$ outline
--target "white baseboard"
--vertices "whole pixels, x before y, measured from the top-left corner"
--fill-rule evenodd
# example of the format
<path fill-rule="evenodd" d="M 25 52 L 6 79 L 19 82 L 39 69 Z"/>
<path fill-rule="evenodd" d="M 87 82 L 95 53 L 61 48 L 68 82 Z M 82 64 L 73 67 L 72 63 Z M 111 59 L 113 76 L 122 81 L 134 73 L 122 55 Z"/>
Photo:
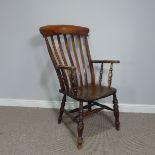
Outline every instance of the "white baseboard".
<path fill-rule="evenodd" d="M 48 108 L 60 108 L 61 101 L 55 101 L 39 100 L 32 100 L 16 99 L 0 99 L 0 106 L 8 106 L 25 107 L 31 107 Z M 149 105 L 135 104 L 119 103 L 119 108 L 120 112 L 127 112 L 144 113 L 155 113 L 155 105 Z M 66 109 L 70 109 L 75 108 L 78 106 L 77 102 L 67 102 L 66 107 Z M 112 103 L 104 103 L 104 104 L 109 106 L 112 107 Z"/>

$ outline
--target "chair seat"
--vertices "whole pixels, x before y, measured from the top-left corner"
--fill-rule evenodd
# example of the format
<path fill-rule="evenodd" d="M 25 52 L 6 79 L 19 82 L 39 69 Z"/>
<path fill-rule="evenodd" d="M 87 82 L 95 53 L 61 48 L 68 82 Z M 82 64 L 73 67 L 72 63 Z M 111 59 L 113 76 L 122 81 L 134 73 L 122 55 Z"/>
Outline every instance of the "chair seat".
<path fill-rule="evenodd" d="M 66 93 L 65 94 L 77 100 L 82 101 L 89 102 L 87 101 L 92 101 L 106 97 L 111 95 L 115 93 L 116 91 L 116 89 L 114 88 L 109 88 L 105 86 L 95 85 L 87 85 L 89 86 L 85 86 L 79 87 L 77 89 L 77 95 L 71 95 L 71 93 L 62 92 L 60 89 L 61 94 L 62 93 Z"/>

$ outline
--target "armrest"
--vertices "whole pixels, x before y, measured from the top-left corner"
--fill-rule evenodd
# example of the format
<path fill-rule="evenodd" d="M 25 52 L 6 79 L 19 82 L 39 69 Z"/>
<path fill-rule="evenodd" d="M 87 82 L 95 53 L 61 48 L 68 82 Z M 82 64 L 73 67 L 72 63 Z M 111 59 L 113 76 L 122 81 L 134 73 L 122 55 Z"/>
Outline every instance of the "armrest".
<path fill-rule="evenodd" d="M 120 63 L 120 61 L 118 60 L 91 60 L 92 63 Z"/>
<path fill-rule="evenodd" d="M 76 69 L 76 67 L 72 66 L 67 66 L 61 65 L 57 65 L 58 70 L 59 69 L 63 69 L 72 70 L 72 71 Z"/>
<path fill-rule="evenodd" d="M 112 74 L 113 70 L 113 64 L 116 63 L 120 63 L 120 61 L 118 60 L 91 60 L 91 63 L 100 63 L 101 65 L 99 79 L 99 83 L 101 86 L 103 71 L 103 64 L 105 63 L 109 63 L 110 65 L 108 76 L 108 87 L 111 88 L 112 78 L 113 72 Z"/>
<path fill-rule="evenodd" d="M 71 90 L 74 95 L 78 94 L 77 93 L 77 88 L 76 90 L 77 86 L 77 80 L 76 71 L 76 67 L 72 66 L 59 65 L 55 66 L 58 67 L 56 68 L 62 70 L 62 77 L 64 81 L 67 88 L 68 90 L 69 88 L 69 86 L 66 73 L 63 71 L 65 69 L 70 71 L 70 75 L 68 72 L 69 80 L 70 78 Z"/>

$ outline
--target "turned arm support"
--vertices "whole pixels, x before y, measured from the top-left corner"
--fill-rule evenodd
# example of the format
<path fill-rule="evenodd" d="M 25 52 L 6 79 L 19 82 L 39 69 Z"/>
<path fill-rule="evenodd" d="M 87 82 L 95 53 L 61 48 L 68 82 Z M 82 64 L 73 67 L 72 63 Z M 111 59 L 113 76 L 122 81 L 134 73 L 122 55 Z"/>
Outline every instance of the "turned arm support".
<path fill-rule="evenodd" d="M 72 66 L 61 65 L 57 65 L 56 68 L 62 70 L 62 75 L 64 72 L 64 70 L 68 70 L 71 71 L 70 77 L 71 89 L 74 94 L 78 93 L 77 92 L 77 89 L 76 88 L 77 84 L 76 81 L 77 83 L 76 79 L 77 81 L 76 76 L 76 67 Z M 65 77 L 66 78 L 63 74 L 62 76 L 64 76 L 63 79 Z"/>
<path fill-rule="evenodd" d="M 113 72 L 112 74 L 113 70 L 113 64 L 116 63 L 120 63 L 120 61 L 118 60 L 93 60 L 90 62 L 95 63 L 100 63 L 101 65 L 99 79 L 99 85 L 101 85 L 103 73 L 103 64 L 106 63 L 110 63 L 110 66 L 108 76 L 108 87 L 111 88 L 112 78 Z"/>

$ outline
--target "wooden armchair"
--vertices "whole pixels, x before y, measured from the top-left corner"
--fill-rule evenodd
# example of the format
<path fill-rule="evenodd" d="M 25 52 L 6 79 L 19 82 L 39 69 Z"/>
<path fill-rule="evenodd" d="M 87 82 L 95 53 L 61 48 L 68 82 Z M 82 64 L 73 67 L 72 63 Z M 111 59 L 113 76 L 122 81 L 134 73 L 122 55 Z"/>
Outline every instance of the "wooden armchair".
<path fill-rule="evenodd" d="M 88 37 L 89 29 L 84 27 L 69 25 L 47 25 L 49 26 L 44 26 L 40 28 L 40 33 L 44 36 L 45 40 L 50 57 L 56 71 L 60 84 L 60 93 L 64 94 L 62 101 L 59 115 L 58 119 L 58 123 L 61 123 L 63 112 L 70 116 L 73 121 L 77 123 L 78 136 L 77 141 L 77 145 L 79 149 L 82 145 L 83 138 L 82 137 L 84 126 L 83 118 L 93 113 L 99 112 L 103 109 L 107 109 L 114 112 L 115 122 L 115 126 L 118 131 L 120 125 L 119 121 L 119 117 L 118 102 L 116 95 L 116 89 L 111 87 L 112 79 L 113 64 L 120 62 L 117 60 L 92 60 L 89 49 L 87 37 Z M 64 109 L 66 100 L 66 96 L 68 96 L 78 101 L 79 101 L 79 108 L 74 109 L 68 111 Z M 102 86 L 103 64 L 108 63 L 110 64 L 108 78 L 108 86 Z M 99 104 L 96 100 L 110 96 L 113 95 L 113 109 L 105 105 Z M 94 63 L 98 63 L 101 65 L 99 77 L 99 81 L 98 84 L 95 80 L 94 67 L 93 68 Z M 76 112 L 79 113 L 73 117 L 72 113 Z M 94 105 L 100 108 L 91 109 Z M 88 104 L 84 106 L 82 102 L 87 102 Z"/>

